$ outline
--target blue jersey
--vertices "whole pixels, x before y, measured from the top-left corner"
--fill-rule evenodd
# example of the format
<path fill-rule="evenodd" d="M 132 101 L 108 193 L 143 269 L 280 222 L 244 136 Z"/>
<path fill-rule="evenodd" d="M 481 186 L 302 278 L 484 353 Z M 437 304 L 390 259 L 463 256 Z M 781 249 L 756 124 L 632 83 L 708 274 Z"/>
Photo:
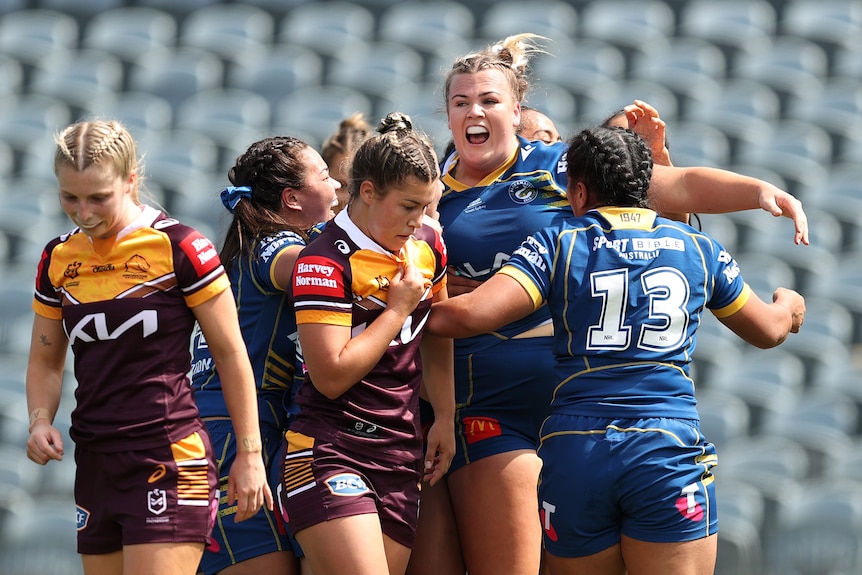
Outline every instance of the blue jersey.
<path fill-rule="evenodd" d="M 720 244 L 690 226 L 659 217 L 651 210 L 632 208 L 602 208 L 528 236 L 501 271 L 522 284 L 538 307 L 546 302 L 554 321 L 557 388 L 551 405 L 556 413 L 602 417 L 667 417 L 697 419 L 693 382 L 689 375 L 690 358 L 695 348 L 695 334 L 705 307 L 718 317 L 726 317 L 742 308 L 751 292 L 740 275 L 738 265 Z"/>
<path fill-rule="evenodd" d="M 451 176 L 458 159 L 456 154 L 445 164 L 443 177 L 444 189 L 438 208 L 451 264 L 461 274 L 471 279 L 485 280 L 505 264 L 512 252 L 527 235 L 545 227 L 557 225 L 572 215 L 565 195 L 566 181 L 565 143 L 548 145 L 538 142 L 531 142 L 519 137 L 519 146 L 511 158 L 499 168 L 473 187 L 466 187 Z M 547 309 L 542 307 L 530 316 L 502 328 L 494 335 L 482 335 L 455 341 L 459 353 L 471 353 L 518 334 L 549 320 Z"/>
<path fill-rule="evenodd" d="M 306 242 L 298 234 L 288 231 L 281 231 L 262 240 L 254 246 L 251 257 L 241 256 L 230 266 L 229 276 L 237 305 L 241 329 L 253 369 L 258 392 L 260 420 L 281 429 L 285 428 L 287 411 L 295 411 L 292 405 L 292 390 L 297 369 L 297 331 L 295 319 L 286 291 L 288 287 L 277 285 L 274 276 L 275 264 L 286 249 L 295 246 L 305 246 Z M 228 412 L 222 392 L 221 382 L 205 340 L 198 328 L 192 341 L 193 353 L 192 385 L 195 391 L 195 399 L 202 417 L 227 416 Z"/>

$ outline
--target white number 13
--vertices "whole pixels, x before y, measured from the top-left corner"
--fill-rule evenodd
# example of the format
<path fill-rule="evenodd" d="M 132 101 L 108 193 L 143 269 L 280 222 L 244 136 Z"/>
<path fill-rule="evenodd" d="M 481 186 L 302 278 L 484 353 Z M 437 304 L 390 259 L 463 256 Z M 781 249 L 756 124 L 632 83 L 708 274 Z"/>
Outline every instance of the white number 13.
<path fill-rule="evenodd" d="M 655 322 L 641 325 L 637 344 L 638 348 L 651 351 L 663 351 L 679 347 L 686 337 L 689 320 L 688 305 L 690 293 L 689 285 L 684 275 L 675 269 L 664 267 L 646 273 L 640 278 L 643 291 L 649 298 L 649 319 Z M 588 328 L 586 350 L 624 350 L 631 345 L 631 326 L 627 326 L 625 314 L 629 298 L 628 269 L 620 269 L 591 275 L 591 292 L 593 297 L 603 299 L 599 323 Z"/>

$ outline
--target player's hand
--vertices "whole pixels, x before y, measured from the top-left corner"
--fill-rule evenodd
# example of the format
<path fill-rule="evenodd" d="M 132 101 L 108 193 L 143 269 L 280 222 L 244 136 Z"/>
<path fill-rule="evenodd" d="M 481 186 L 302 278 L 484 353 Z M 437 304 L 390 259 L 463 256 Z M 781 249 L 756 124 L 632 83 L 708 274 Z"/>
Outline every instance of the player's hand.
<path fill-rule="evenodd" d="M 759 197 L 759 203 L 762 209 L 776 216 L 783 216 L 793 220 L 795 227 L 794 243 L 809 245 L 809 231 L 807 217 L 803 209 L 801 201 L 792 195 L 771 184 L 764 182 Z"/>
<path fill-rule="evenodd" d="M 424 462 L 423 480 L 427 482 L 432 486 L 444 477 L 449 468 L 455 452 L 454 419 L 448 418 L 444 421 L 436 419 L 429 429 L 426 442 L 427 446 Z"/>
<path fill-rule="evenodd" d="M 414 311 L 424 295 L 431 285 L 431 280 L 424 277 L 419 267 L 406 261 L 400 265 L 398 272 L 391 280 L 388 292 L 387 306 L 401 312 L 405 317 Z"/>
<path fill-rule="evenodd" d="M 483 283 L 482 281 L 469 278 L 461 274 L 456 268 L 449 266 L 447 269 L 447 287 L 449 298 L 471 292 Z"/>
<path fill-rule="evenodd" d="M 235 460 L 230 469 L 227 494 L 228 502 L 237 502 L 237 511 L 234 521 L 241 522 L 255 515 L 264 504 L 268 510 L 273 510 L 273 497 L 267 481 L 267 476 L 260 451 L 238 451 Z"/>
<path fill-rule="evenodd" d="M 64 452 L 62 437 L 59 431 L 46 419 L 39 419 L 34 422 L 30 430 L 30 435 L 27 442 L 27 457 L 31 460 L 40 465 L 44 465 L 51 460 L 62 460 Z"/>
<path fill-rule="evenodd" d="M 653 154 L 654 163 L 670 166 L 671 164 L 669 151 L 667 147 L 666 124 L 660 117 L 658 111 L 652 106 L 643 100 L 637 100 L 623 108 L 630 129 L 640 135 L 648 144 Z"/>
<path fill-rule="evenodd" d="M 806 309 L 804 298 L 794 290 L 778 287 L 773 294 L 773 302 L 787 307 L 791 314 L 792 324 L 790 329 L 791 333 L 798 333 L 804 321 Z"/>

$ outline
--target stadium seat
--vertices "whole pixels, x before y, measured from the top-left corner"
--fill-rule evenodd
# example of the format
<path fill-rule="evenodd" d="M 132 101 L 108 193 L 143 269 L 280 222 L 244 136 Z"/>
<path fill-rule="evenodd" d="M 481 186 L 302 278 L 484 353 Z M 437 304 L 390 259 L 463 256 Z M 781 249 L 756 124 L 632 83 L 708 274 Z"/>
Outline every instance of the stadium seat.
<path fill-rule="evenodd" d="M 826 394 L 822 388 L 815 388 L 798 396 L 796 403 L 783 412 L 776 411 L 767 415 L 762 427 L 772 434 L 776 434 L 792 439 L 807 450 L 810 465 L 808 479 L 822 477 L 827 468 L 835 466 L 853 446 L 853 437 L 859 418 L 859 410 L 855 403 L 841 393 L 834 392 Z"/>
<path fill-rule="evenodd" d="M 848 46 L 856 44 L 862 35 L 862 5 L 856 0 L 821 0 L 817 2 L 802 0 L 790 0 L 782 7 L 779 28 L 782 34 L 812 40 L 829 50 L 839 46 Z"/>
<path fill-rule="evenodd" d="M 810 464 L 807 452 L 803 446 L 786 437 L 772 434 L 755 433 L 738 441 L 732 442 L 722 447 L 719 453 L 719 464 L 715 470 L 717 495 L 720 504 L 721 498 L 720 491 L 722 482 L 739 482 L 757 489 L 763 501 L 761 529 L 762 536 L 766 539 L 770 538 L 770 531 L 775 528 L 776 518 L 787 501 L 799 495 L 803 483 L 808 475 Z"/>
<path fill-rule="evenodd" d="M 403 44 L 425 55 L 437 54 L 442 48 L 454 43 L 460 48 L 466 47 L 466 40 L 473 38 L 474 16 L 470 9 L 462 3 L 449 0 L 437 0 L 430 2 L 411 0 L 394 3 L 384 11 L 378 19 L 378 30 L 377 35 L 380 41 Z"/>
<path fill-rule="evenodd" d="M 0 141 L 0 178 L 5 179 L 12 178 L 15 167 L 15 155 L 11 146 L 3 141 Z M 0 197 L 2 197 L 3 193 L 0 189 Z"/>
<path fill-rule="evenodd" d="M 735 334 L 719 322 L 711 312 L 705 311 L 701 316 L 696 338 L 696 346 L 692 359 L 692 370 L 691 374 L 695 381 L 696 390 L 703 389 L 720 392 L 711 383 L 711 379 L 727 365 L 739 361 L 739 357 L 742 352 L 744 344 Z"/>
<path fill-rule="evenodd" d="M 42 94 L 65 102 L 69 105 L 79 109 L 84 108 L 94 99 L 121 91 L 123 87 L 123 68 L 120 60 L 108 53 L 99 50 L 86 49 L 55 56 L 45 60 L 34 71 L 31 82 L 30 90 L 34 93 Z"/>
<path fill-rule="evenodd" d="M 0 0 L 0 15 L 6 14 L 17 11 L 27 9 L 30 3 L 29 0 Z"/>
<path fill-rule="evenodd" d="M 76 511 L 74 499 L 68 495 L 59 499 L 42 498 L 33 500 L 31 505 L 22 507 L 21 511 L 15 513 L 14 521 L 9 522 L 4 537 L 5 548 L 28 549 L 32 551 L 38 550 L 46 552 L 53 548 L 75 550 L 77 545 Z M 52 571 L 66 574 L 69 571 Z"/>
<path fill-rule="evenodd" d="M 159 96 L 169 102 L 175 112 L 186 98 L 200 91 L 223 87 L 224 66 L 219 57 L 207 51 L 189 47 L 180 47 L 175 49 L 167 49 L 150 52 L 140 59 L 130 70 L 128 86 L 130 90 L 146 92 Z"/>
<path fill-rule="evenodd" d="M 773 89 L 759 82 L 751 80 L 730 78 L 721 83 L 718 91 L 701 93 L 697 101 L 685 109 L 684 119 L 703 122 L 724 132 L 731 140 L 731 157 L 736 155 L 736 143 L 740 141 L 758 141 L 780 117 L 781 110 L 779 97 Z"/>
<path fill-rule="evenodd" d="M 699 94 L 705 91 L 716 91 L 726 75 L 726 62 L 722 51 L 712 43 L 694 38 L 671 38 L 668 45 L 660 49 L 634 55 L 629 77 L 649 80 L 662 84 L 673 91 L 680 100 L 684 102 L 690 98 L 699 99 Z"/>
<path fill-rule="evenodd" d="M 668 38 L 674 35 L 675 25 L 673 10 L 662 0 L 605 0 L 587 4 L 580 10 L 579 35 L 584 38 L 591 38 L 608 42 L 629 53 L 647 53 L 667 47 Z"/>
<path fill-rule="evenodd" d="M 792 267 L 782 259 L 764 251 L 738 251 L 731 253 L 739 264 L 742 276 L 755 292 L 765 301 L 771 300 L 771 295 L 777 287 L 784 287 L 790 289 L 794 289 L 796 285 L 795 275 Z M 763 216 L 752 219 L 752 224 L 756 226 L 758 222 Z"/>
<path fill-rule="evenodd" d="M 323 81 L 323 60 L 317 53 L 306 47 L 290 44 L 278 44 L 271 47 L 260 55 L 246 59 L 229 69 L 226 80 L 226 88 L 248 90 L 264 97 L 272 107 L 282 98 L 292 91 L 302 87 L 322 85 Z"/>
<path fill-rule="evenodd" d="M 343 49 L 335 54 L 327 74 L 327 84 L 331 86 L 341 86 L 357 90 L 374 97 L 387 97 L 391 91 L 405 84 L 411 84 L 422 79 L 423 61 L 418 52 L 406 45 L 392 42 L 369 42 Z"/>
<path fill-rule="evenodd" d="M 271 119 L 271 112 L 269 104 L 262 96 L 246 90 L 236 89 L 214 89 L 195 93 L 185 100 L 179 107 L 175 124 L 178 129 L 206 136 L 221 147 L 232 151 L 245 150 L 250 143 L 263 137 L 269 130 Z M 231 161 L 237 156 L 230 155 Z"/>
<path fill-rule="evenodd" d="M 541 0 L 537 2 L 524 3 L 518 0 L 507 0 L 494 3 L 493 8 L 484 12 L 478 32 L 479 37 L 488 41 L 496 41 L 511 35 L 528 32 L 543 36 L 559 44 L 568 44 L 578 36 L 578 14 L 576 8 L 562 0 Z"/>
<path fill-rule="evenodd" d="M 177 20 L 168 12 L 156 8 L 144 6 L 125 6 L 97 13 L 83 30 L 82 45 L 87 48 L 103 50 L 128 63 L 136 62 L 150 52 L 175 47 L 177 32 Z"/>
<path fill-rule="evenodd" d="M 542 112 L 552 119 L 564 140 L 569 136 L 577 116 L 577 100 L 568 90 L 552 82 L 544 81 L 533 82 L 524 104 Z"/>
<path fill-rule="evenodd" d="M 758 52 L 768 46 L 777 26 L 777 17 L 775 9 L 772 4 L 765 0 L 726 0 L 722 2 L 715 2 L 711 0 L 691 0 L 682 7 L 677 28 L 677 35 L 709 41 L 722 49 L 730 65 L 734 64 L 738 55 L 747 56 Z"/>
<path fill-rule="evenodd" d="M 337 1 L 324 3 L 313 2 L 297 6 L 288 13 L 281 25 L 278 37 L 278 42 L 295 44 L 309 48 L 325 56 L 331 56 L 346 47 L 372 41 L 374 37 L 375 27 L 375 18 L 371 11 L 357 3 Z"/>
<path fill-rule="evenodd" d="M 752 575 L 761 574 L 763 565 L 761 533 L 757 527 L 749 521 L 732 514 L 723 513 L 719 509 L 720 535 L 717 542 L 717 555 L 713 575 Z M 719 507 L 722 498 L 719 494 L 718 499 Z M 732 496 L 737 495 L 733 493 L 727 495 Z"/>
<path fill-rule="evenodd" d="M 857 441 L 842 458 L 832 463 L 835 463 L 824 470 L 824 476 L 828 479 L 847 480 L 862 483 L 862 442 Z"/>
<path fill-rule="evenodd" d="M 72 16 L 53 10 L 31 9 L 5 14 L 0 21 L 0 53 L 13 57 L 29 65 L 35 65 L 49 57 L 76 49 L 79 38 L 79 26 Z"/>
<path fill-rule="evenodd" d="M 341 120 L 356 112 L 361 112 L 374 123 L 371 100 L 362 92 L 351 88 L 336 86 L 311 86 L 298 89 L 288 94 L 280 100 L 275 110 L 274 127 L 280 133 L 291 135 L 298 133 L 308 134 L 319 142 L 323 142 L 337 127 Z"/>
<path fill-rule="evenodd" d="M 750 413 L 747 404 L 740 398 L 728 392 L 712 388 L 701 389 L 696 380 L 697 389 L 696 393 L 698 414 L 700 418 L 700 427 L 706 440 L 716 445 L 720 455 L 721 448 L 730 443 L 747 437 L 750 431 Z"/>
<path fill-rule="evenodd" d="M 260 8 L 265 10 L 277 19 L 282 19 L 292 10 L 298 6 L 314 2 L 314 0 L 243 0 L 243 3 Z"/>
<path fill-rule="evenodd" d="M 550 82 L 569 90 L 577 96 L 583 96 L 595 86 L 613 81 L 622 81 L 625 75 L 626 65 L 625 58 L 622 52 L 611 44 L 603 41 L 584 39 L 580 39 L 573 43 L 558 42 L 559 48 L 554 48 L 554 55 L 540 55 L 536 59 L 535 66 L 536 76 L 546 82 Z"/>
<path fill-rule="evenodd" d="M 755 433 L 760 432 L 768 414 L 774 412 L 785 412 L 797 403 L 797 399 L 802 393 L 805 383 L 804 363 L 795 354 L 779 346 L 773 349 L 744 351 L 732 362 L 728 362 L 713 371 L 709 379 L 709 386 L 737 396 L 747 403 L 751 414 L 751 431 Z"/>
<path fill-rule="evenodd" d="M 836 50 L 834 54 L 834 62 L 831 77 L 844 77 L 852 79 L 857 79 L 862 76 L 862 44 L 855 43 L 848 46 L 844 46 Z"/>
<path fill-rule="evenodd" d="M 726 135 L 719 128 L 694 120 L 681 120 L 670 123 L 666 129 L 666 133 L 671 159 L 675 166 L 711 166 L 725 168 L 730 162 L 730 144 Z M 732 249 L 734 245 L 726 245 L 727 249 Z"/>
<path fill-rule="evenodd" d="M 136 5 L 144 6 L 153 8 L 168 12 L 182 24 L 183 20 L 190 14 L 195 11 L 220 4 L 223 0 L 135 0 Z"/>
<path fill-rule="evenodd" d="M 773 573 L 795 573 L 801 575 L 818 575 L 862 572 L 862 483 L 832 479 L 809 482 L 796 498 L 790 499 L 779 517 L 777 533 L 769 548 L 769 563 Z"/>
<path fill-rule="evenodd" d="M 673 123 L 677 118 L 679 107 L 677 99 L 672 91 L 660 83 L 641 79 L 611 81 L 593 86 L 578 103 L 578 115 L 581 121 L 592 123 L 602 122 L 609 116 L 631 103 L 636 99 L 644 100 L 656 108 L 664 120 Z"/>
<path fill-rule="evenodd" d="M 816 43 L 798 37 L 776 37 L 769 45 L 758 51 L 736 60 L 729 70 L 729 76 L 760 82 L 770 87 L 787 100 L 793 97 L 805 98 L 814 96 L 822 86 L 822 82 L 829 74 L 829 64 L 826 52 Z"/>
<path fill-rule="evenodd" d="M 127 91 L 121 91 L 95 98 L 87 106 L 88 113 L 94 117 L 106 119 L 116 119 L 122 122 L 136 140 L 146 137 L 151 132 L 158 132 L 171 129 L 173 122 L 173 112 L 170 103 L 162 97 L 147 92 Z"/>
<path fill-rule="evenodd" d="M 828 169 L 832 161 L 832 140 L 828 132 L 816 123 L 798 120 L 783 120 L 772 124 L 769 131 L 762 133 L 759 138 L 741 141 L 735 151 L 733 159 L 761 166 L 774 171 L 781 175 L 789 187 L 788 191 L 804 201 L 807 190 L 817 190 L 828 177 Z"/>
<path fill-rule="evenodd" d="M 862 131 L 862 83 L 856 78 L 836 77 L 826 79 L 817 92 L 810 97 L 794 97 L 789 100 L 785 116 L 788 118 L 812 123 L 828 131 L 833 137 L 833 142 L 840 142 L 844 139 L 857 138 Z"/>
<path fill-rule="evenodd" d="M 22 64 L 16 59 L 3 53 L 0 57 L 0 97 L 5 96 L 18 94 L 23 90 L 24 72 Z"/>
<path fill-rule="evenodd" d="M 20 342 L 13 341 L 21 335 L 21 320 L 25 321 L 32 325 L 33 312 L 31 306 L 33 299 L 34 287 L 35 283 L 31 278 L 31 281 L 13 283 L 7 280 L 0 283 L 0 353 L 7 353 L 21 350 Z M 38 256 L 30 262 L 33 270 L 38 262 Z M 30 336 L 30 331 L 28 328 L 25 344 L 29 344 Z M 51 238 L 42 238 L 43 246 Z M 35 279 L 35 271 L 31 275 Z"/>
<path fill-rule="evenodd" d="M 842 255 L 839 266 L 827 276 L 819 276 L 813 279 L 807 294 L 816 298 L 835 302 L 850 312 L 853 316 L 853 330 L 849 344 L 854 345 L 862 343 L 862 252 L 851 252 Z M 859 212 L 855 215 L 859 218 Z"/>
<path fill-rule="evenodd" d="M 178 40 L 179 45 L 202 49 L 218 55 L 224 60 L 241 64 L 247 60 L 262 57 L 265 51 L 272 42 L 275 29 L 275 21 L 271 15 L 263 9 L 242 4 L 216 4 L 195 10 L 184 19 Z"/>
<path fill-rule="evenodd" d="M 85 2 L 78 0 L 36 0 L 35 3 L 39 8 L 44 9 L 52 10 L 73 16 L 80 24 L 84 24 L 90 20 L 95 16 L 106 11 L 120 7 L 127 3 L 126 0 L 88 0 Z"/>
<path fill-rule="evenodd" d="M 172 213 L 178 196 L 188 193 L 197 180 L 205 179 L 214 173 L 220 173 L 218 147 L 212 139 L 199 133 L 176 129 L 169 132 L 153 134 L 138 143 L 139 153 L 145 156 L 147 178 L 155 182 L 165 191 L 165 208 Z"/>

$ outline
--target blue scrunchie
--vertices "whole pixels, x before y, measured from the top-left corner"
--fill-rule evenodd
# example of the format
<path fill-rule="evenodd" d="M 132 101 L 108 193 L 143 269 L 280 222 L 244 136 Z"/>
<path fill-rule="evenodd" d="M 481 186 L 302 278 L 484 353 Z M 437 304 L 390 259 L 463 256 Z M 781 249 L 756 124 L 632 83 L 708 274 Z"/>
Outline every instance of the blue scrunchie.
<path fill-rule="evenodd" d="M 228 186 L 222 191 L 220 195 L 223 205 L 227 208 L 229 212 L 233 214 L 236 206 L 242 198 L 252 198 L 252 189 L 247 186 L 236 187 L 232 186 Z"/>

